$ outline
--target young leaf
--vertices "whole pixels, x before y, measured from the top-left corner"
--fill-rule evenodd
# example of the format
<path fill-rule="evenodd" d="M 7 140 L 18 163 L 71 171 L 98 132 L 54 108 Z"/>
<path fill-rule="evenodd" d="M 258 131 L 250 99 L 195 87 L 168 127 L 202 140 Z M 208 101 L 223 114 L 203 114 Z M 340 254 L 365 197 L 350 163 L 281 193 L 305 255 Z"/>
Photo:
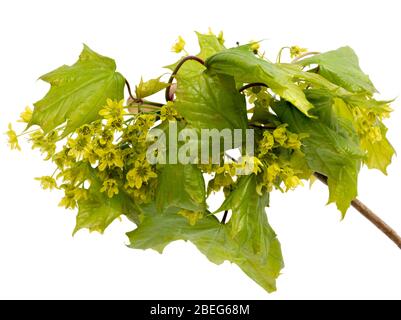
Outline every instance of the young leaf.
<path fill-rule="evenodd" d="M 192 211 L 203 211 L 206 209 L 205 196 L 205 183 L 201 172 L 196 165 L 186 164 L 188 165 L 178 164 L 168 164 L 163 167 L 159 177 L 159 181 L 156 192 L 156 199 L 157 209 L 162 212 L 171 207 L 175 207 Z"/>
<path fill-rule="evenodd" d="M 160 75 L 160 77 L 153 79 L 148 80 L 145 83 L 141 77 L 140 83 L 136 86 L 135 90 L 136 96 L 137 99 L 141 99 L 152 95 L 164 89 L 169 86 L 169 84 L 164 82 L 160 81 L 161 77 Z"/>
<path fill-rule="evenodd" d="M 63 134 L 65 136 L 84 124 L 89 123 L 99 118 L 98 112 L 105 104 L 107 98 L 119 100 L 123 99 L 123 94 L 125 79 L 120 73 L 116 72 L 116 66 L 114 60 L 104 56 L 102 56 L 91 50 L 88 46 L 84 45 L 84 48 L 80 55 L 79 59 L 74 65 L 70 66 L 65 65 L 39 78 L 51 84 L 51 88 L 44 98 L 34 104 L 35 108 L 29 125 L 39 125 L 46 133 L 57 127 L 67 120 L 67 124 Z"/>
<path fill-rule="evenodd" d="M 262 259 L 260 254 L 256 254 L 249 243 L 241 243 L 237 238 L 232 238 L 230 227 L 220 224 L 218 220 L 213 216 L 207 216 L 201 219 L 193 226 L 189 224 L 186 218 L 176 214 L 167 214 L 163 215 L 155 214 L 147 214 L 138 228 L 131 232 L 127 233 L 130 241 L 130 247 L 138 249 L 153 249 L 161 253 L 166 246 L 173 241 L 180 240 L 190 241 L 213 263 L 220 264 L 227 260 L 238 265 L 247 275 L 266 290 L 271 292 L 276 290 L 276 278 L 278 277 L 283 266 L 280 244 L 273 233 L 270 234 L 270 250 L 266 255 L 267 259 Z"/>
<path fill-rule="evenodd" d="M 320 54 L 298 61 L 297 63 L 304 66 L 315 64 L 319 64 L 319 73 L 328 80 L 352 92 L 365 92 L 371 94 L 375 93 L 377 91 L 369 78 L 360 68 L 358 58 L 352 48 L 346 46 L 335 50 Z"/>
<path fill-rule="evenodd" d="M 205 65 L 210 70 L 220 73 L 233 76 L 237 82 L 250 83 L 260 82 L 269 86 L 271 90 L 286 100 L 290 102 L 306 115 L 311 117 L 309 110 L 314 107 L 306 98 L 301 88 L 295 84 L 292 75 L 284 70 L 278 65 L 259 58 L 253 54 L 250 46 L 242 46 L 226 50 L 215 54 L 207 59 Z"/>

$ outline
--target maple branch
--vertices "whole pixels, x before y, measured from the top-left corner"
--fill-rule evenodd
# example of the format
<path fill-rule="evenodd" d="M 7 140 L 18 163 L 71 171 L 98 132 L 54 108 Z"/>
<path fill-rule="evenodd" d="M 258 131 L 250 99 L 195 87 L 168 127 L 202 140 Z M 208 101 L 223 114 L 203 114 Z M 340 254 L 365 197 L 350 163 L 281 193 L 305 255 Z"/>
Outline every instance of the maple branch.
<path fill-rule="evenodd" d="M 393 228 L 392 228 L 363 203 L 356 198 L 351 201 L 351 205 L 367 219 L 372 223 L 390 239 L 401 249 L 401 238 Z M 319 173 L 315 172 L 314 176 L 322 182 L 327 185 L 327 177 Z"/>
<path fill-rule="evenodd" d="M 172 101 L 173 99 L 173 94 L 175 93 L 170 93 L 170 88 L 172 85 L 172 83 L 177 73 L 183 64 L 187 61 L 192 60 L 196 61 L 201 64 L 204 65 L 205 63 L 202 59 L 196 56 L 186 56 L 179 62 L 173 71 L 168 81 L 169 86 L 166 89 L 165 93 L 165 97 L 166 101 Z"/>

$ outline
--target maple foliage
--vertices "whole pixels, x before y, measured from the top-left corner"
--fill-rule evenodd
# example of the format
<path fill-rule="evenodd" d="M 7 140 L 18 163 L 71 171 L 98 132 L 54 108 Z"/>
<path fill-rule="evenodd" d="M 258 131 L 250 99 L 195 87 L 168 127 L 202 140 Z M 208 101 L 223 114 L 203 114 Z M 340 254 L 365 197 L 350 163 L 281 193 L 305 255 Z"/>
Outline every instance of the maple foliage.
<path fill-rule="evenodd" d="M 125 77 L 117 72 L 114 60 L 96 53 L 85 45 L 78 61 L 73 66 L 63 66 L 41 77 L 52 86 L 46 96 L 22 113 L 21 121 L 26 123 L 32 148 L 37 148 L 52 165 L 52 175 L 38 178 L 44 189 L 60 189 L 65 193 L 59 205 L 78 211 L 74 233 L 83 228 L 102 233 L 116 219 L 125 214 L 137 227 L 127 234 L 132 248 L 162 250 L 170 243 L 177 240 L 191 241 L 210 261 L 219 264 L 227 260 L 236 264 L 251 278 L 269 292 L 276 290 L 276 279 L 284 265 L 279 241 L 267 218 L 270 192 L 287 192 L 310 180 L 316 172 L 326 177 L 329 189 L 329 202 L 334 202 L 344 216 L 357 192 L 358 173 L 363 165 L 380 170 L 385 174 L 395 151 L 386 137 L 387 128 L 382 121 L 391 113 L 390 102 L 376 99 L 377 92 L 369 78 L 361 69 L 355 52 L 349 46 L 318 54 L 305 54 L 306 49 L 291 46 L 292 61 L 271 62 L 260 52 L 259 42 L 225 48 L 223 35 L 197 33 L 200 49 L 195 59 L 189 59 L 178 69 L 181 59 L 166 68 L 174 72 L 176 89 L 165 96 L 174 98 L 162 103 L 143 100 L 163 90 L 172 90 L 171 81 L 162 80 L 163 75 L 147 81 L 142 79 L 135 87 L 135 95 L 124 101 Z M 146 153 L 152 142 L 147 137 L 157 129 L 172 138 L 167 126 L 172 123 L 181 129 L 255 130 L 254 155 L 249 156 L 241 145 L 232 146 L 240 151 L 242 158 L 228 161 L 223 147 L 219 163 L 153 164 L 146 161 Z M 209 212 L 208 201 L 210 194 L 223 191 L 226 198 L 216 212 Z M 19 150 L 18 137 L 10 124 L 8 133 L 10 146 Z M 181 37 L 173 47 L 174 52 L 183 53 L 185 42 Z M 168 150 L 167 160 L 177 156 Z M 218 219 L 218 212 L 224 212 L 224 219 Z M 248 169 L 250 159 L 254 165 Z"/>

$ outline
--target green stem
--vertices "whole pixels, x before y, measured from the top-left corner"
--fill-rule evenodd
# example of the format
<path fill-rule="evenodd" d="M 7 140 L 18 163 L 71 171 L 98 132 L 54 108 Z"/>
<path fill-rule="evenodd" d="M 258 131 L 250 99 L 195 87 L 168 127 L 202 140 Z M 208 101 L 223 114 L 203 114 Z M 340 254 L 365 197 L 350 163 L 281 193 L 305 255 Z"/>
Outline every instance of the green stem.
<path fill-rule="evenodd" d="M 58 170 L 58 168 L 56 168 L 52 174 L 51 177 L 53 178 L 55 174 Z"/>
<path fill-rule="evenodd" d="M 279 51 L 276 59 L 276 63 L 280 63 L 281 62 L 281 58 L 282 52 L 284 49 L 290 49 L 290 47 L 286 46 L 284 47 L 282 47 Z"/>
<path fill-rule="evenodd" d="M 39 129 L 40 128 L 29 131 L 22 132 L 22 133 L 17 135 L 17 137 L 18 137 L 28 134 L 33 133 L 39 130 Z"/>

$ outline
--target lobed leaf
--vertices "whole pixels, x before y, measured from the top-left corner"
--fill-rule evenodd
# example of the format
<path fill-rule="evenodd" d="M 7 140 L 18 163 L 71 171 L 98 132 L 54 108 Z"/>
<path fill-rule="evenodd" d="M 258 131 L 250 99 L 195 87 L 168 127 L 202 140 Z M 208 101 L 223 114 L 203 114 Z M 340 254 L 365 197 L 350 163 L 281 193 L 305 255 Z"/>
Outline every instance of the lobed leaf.
<path fill-rule="evenodd" d="M 119 100 L 123 98 L 125 79 L 120 73 L 116 72 L 116 66 L 114 60 L 99 54 L 91 50 L 88 46 L 84 45 L 84 48 L 80 55 L 79 59 L 74 65 L 70 66 L 65 65 L 55 70 L 40 77 L 41 80 L 48 82 L 52 86 L 44 98 L 34 104 L 34 110 L 29 126 L 34 125 L 39 125 L 43 130 L 46 133 L 57 127 L 67 121 L 66 127 L 63 134 L 65 136 L 84 124 L 90 123 L 99 118 L 98 112 L 105 104 L 107 98 Z"/>
<path fill-rule="evenodd" d="M 207 71 L 203 72 L 199 71 L 190 75 L 177 75 L 177 86 L 175 106 L 178 111 L 192 127 L 199 129 L 216 129 L 220 130 L 227 129 L 247 129 L 247 119 L 245 99 L 236 89 L 234 79 L 230 76 L 217 74 Z"/>
<path fill-rule="evenodd" d="M 320 54 L 315 55 L 311 57 L 303 59 L 297 62 L 299 64 L 305 66 L 313 64 L 319 64 L 319 74 L 330 81 L 350 91 L 358 93 L 364 92 L 369 94 L 373 94 L 377 91 L 367 75 L 363 73 L 360 67 L 358 58 L 352 48 L 346 46 L 335 50 Z"/>
<path fill-rule="evenodd" d="M 314 107 L 306 98 L 304 93 L 300 87 L 294 83 L 293 76 L 288 72 L 280 67 L 280 65 L 273 64 L 254 55 L 250 46 L 241 46 L 222 51 L 210 57 L 206 61 L 206 67 L 214 72 L 233 76 L 237 82 L 244 83 L 253 83 L 260 82 L 268 85 L 271 90 L 286 100 L 290 102 L 306 115 L 311 117 L 310 110 Z"/>
<path fill-rule="evenodd" d="M 189 224 L 186 218 L 176 214 L 168 214 L 162 215 L 148 212 L 143 221 L 138 228 L 131 232 L 127 233 L 130 243 L 130 248 L 143 249 L 153 249 L 161 253 L 168 244 L 174 241 L 181 240 L 190 241 L 213 263 L 220 264 L 227 260 L 238 265 L 247 275 L 266 290 L 271 292 L 276 290 L 276 278 L 278 277 L 283 266 L 280 244 L 273 234 L 271 234 L 270 244 L 270 249 L 266 259 L 261 259 L 260 254 L 256 254 L 249 243 L 241 243 L 241 241 L 231 236 L 230 228 L 226 225 L 222 225 L 214 216 L 207 216 L 201 219 L 193 226 Z"/>

